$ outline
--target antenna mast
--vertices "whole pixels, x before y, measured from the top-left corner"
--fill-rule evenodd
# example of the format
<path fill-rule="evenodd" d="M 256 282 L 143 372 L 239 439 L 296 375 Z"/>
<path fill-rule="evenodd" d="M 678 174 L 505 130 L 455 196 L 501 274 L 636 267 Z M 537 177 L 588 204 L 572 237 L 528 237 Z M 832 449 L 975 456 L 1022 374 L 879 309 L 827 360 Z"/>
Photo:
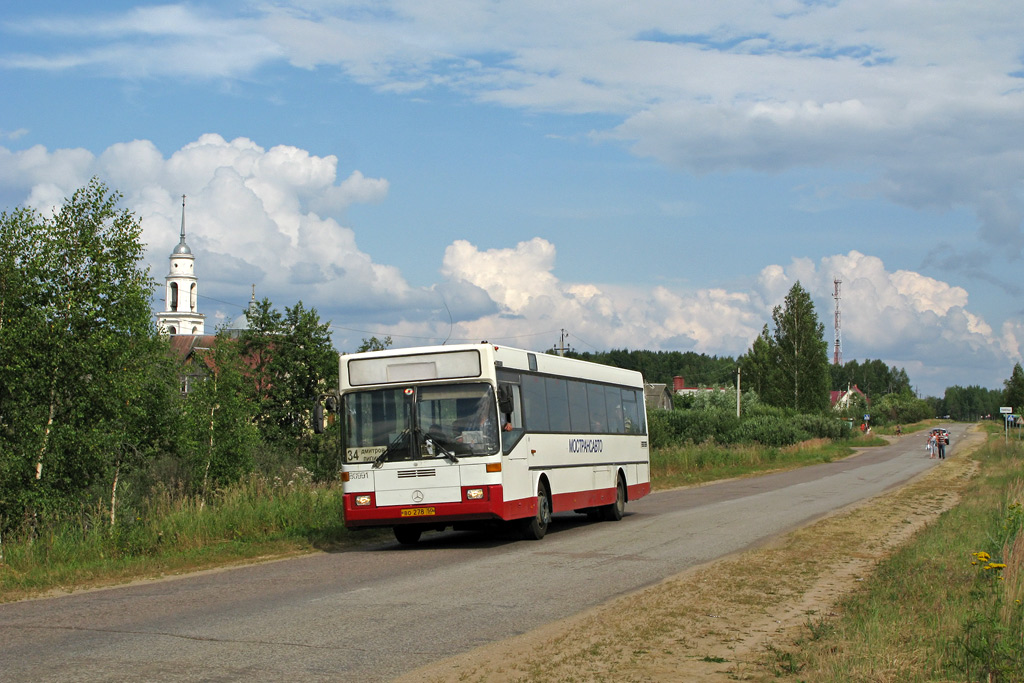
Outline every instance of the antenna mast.
<path fill-rule="evenodd" d="M 841 337 L 840 289 L 842 281 L 837 276 L 834 280 L 834 290 L 833 297 L 835 301 L 834 326 L 835 331 L 833 359 L 833 365 L 838 366 L 842 364 Z"/>

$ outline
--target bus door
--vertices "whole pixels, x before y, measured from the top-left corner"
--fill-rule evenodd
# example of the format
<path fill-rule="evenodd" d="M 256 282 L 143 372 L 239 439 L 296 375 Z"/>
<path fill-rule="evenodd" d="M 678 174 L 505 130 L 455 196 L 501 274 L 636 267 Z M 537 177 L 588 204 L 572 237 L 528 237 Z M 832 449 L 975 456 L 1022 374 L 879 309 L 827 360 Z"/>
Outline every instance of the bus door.
<path fill-rule="evenodd" d="M 518 383 L 499 381 L 499 408 L 503 461 L 502 485 L 505 501 L 519 500 L 532 497 L 536 494 L 528 460 L 530 445 L 524 427 L 521 388 Z"/>
<path fill-rule="evenodd" d="M 526 459 L 529 448 L 528 441 L 524 439 L 523 416 L 520 386 L 509 382 L 500 382 L 498 392 L 502 447 L 503 455 L 512 460 Z"/>

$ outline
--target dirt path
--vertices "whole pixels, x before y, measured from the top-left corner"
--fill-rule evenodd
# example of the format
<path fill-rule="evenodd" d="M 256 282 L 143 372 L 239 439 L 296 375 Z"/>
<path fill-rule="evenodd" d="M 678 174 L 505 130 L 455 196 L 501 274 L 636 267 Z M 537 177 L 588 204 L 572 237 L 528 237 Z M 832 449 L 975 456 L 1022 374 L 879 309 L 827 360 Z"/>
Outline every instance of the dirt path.
<path fill-rule="evenodd" d="M 901 488 L 844 510 L 776 539 L 772 544 L 689 570 L 642 591 L 621 598 L 584 613 L 419 669 L 403 677 L 399 681 L 464 681 L 486 683 L 510 681 L 699 681 L 778 680 L 772 672 L 773 643 L 792 643 L 795 630 L 829 613 L 842 597 L 873 571 L 874 566 L 944 511 L 953 507 L 978 467 L 966 456 L 984 442 L 984 434 L 972 431 L 964 435 L 953 456 Z"/>

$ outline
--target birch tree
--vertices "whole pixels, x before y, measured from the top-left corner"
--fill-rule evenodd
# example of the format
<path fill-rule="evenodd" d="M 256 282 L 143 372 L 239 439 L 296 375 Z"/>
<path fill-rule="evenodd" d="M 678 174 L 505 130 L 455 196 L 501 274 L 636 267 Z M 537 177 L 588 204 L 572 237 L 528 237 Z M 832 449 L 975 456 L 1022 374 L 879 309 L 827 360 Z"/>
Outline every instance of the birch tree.
<path fill-rule="evenodd" d="M 158 385 L 167 386 L 168 378 L 159 376 L 165 346 L 157 336 L 149 305 L 153 282 L 142 265 L 141 224 L 132 214 L 117 207 L 120 196 L 95 179 L 47 215 L 26 207 L 0 214 L 0 450 L 4 455 L 0 473 L 0 516 L 11 520 L 29 511 L 34 515 L 78 502 L 90 488 L 106 489 L 112 481 L 121 453 L 145 450 L 143 440 L 159 420 L 147 414 Z"/>

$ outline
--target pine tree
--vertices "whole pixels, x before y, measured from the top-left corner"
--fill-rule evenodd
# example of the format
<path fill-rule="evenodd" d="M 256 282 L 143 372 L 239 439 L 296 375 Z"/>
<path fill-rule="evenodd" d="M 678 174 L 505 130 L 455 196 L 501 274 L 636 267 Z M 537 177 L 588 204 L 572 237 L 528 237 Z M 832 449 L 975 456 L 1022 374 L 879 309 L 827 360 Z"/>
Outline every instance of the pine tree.
<path fill-rule="evenodd" d="M 1020 414 L 1024 409 L 1024 369 L 1020 363 L 1016 363 L 1012 371 L 1010 378 L 1004 381 L 1004 386 L 1003 405 L 1011 407 L 1016 414 Z"/>
<path fill-rule="evenodd" d="M 742 370 L 742 379 L 743 389 L 752 390 L 761 398 L 766 400 L 775 381 L 774 374 L 778 366 L 775 346 L 767 325 L 765 325 L 761 333 L 754 341 L 749 351 L 739 360 Z"/>
<path fill-rule="evenodd" d="M 828 343 L 824 336 L 824 325 L 819 322 L 810 295 L 797 281 L 790 290 L 781 306 L 775 306 L 772 316 L 775 328 L 773 339 L 778 370 L 764 398 L 768 402 L 793 408 L 801 412 L 815 412 L 825 410 L 829 407 L 829 389 L 830 385 Z"/>

